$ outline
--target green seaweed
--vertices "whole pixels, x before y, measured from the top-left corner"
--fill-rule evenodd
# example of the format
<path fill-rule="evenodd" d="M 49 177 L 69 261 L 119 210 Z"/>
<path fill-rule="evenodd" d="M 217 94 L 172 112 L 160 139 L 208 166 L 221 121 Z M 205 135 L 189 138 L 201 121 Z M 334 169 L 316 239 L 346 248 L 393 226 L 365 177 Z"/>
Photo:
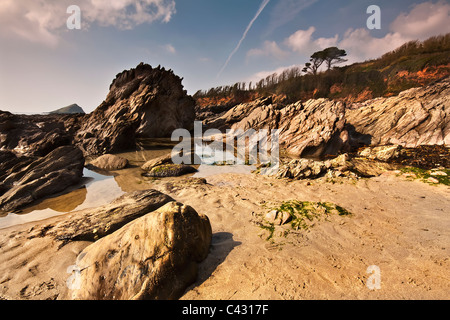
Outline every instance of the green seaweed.
<path fill-rule="evenodd" d="M 440 169 L 439 171 L 445 172 L 447 174 L 445 175 L 432 175 L 433 170 L 428 170 L 416 167 L 414 167 L 409 166 L 401 169 L 400 168 L 401 173 L 410 173 L 415 175 L 415 179 L 419 179 L 424 182 L 433 185 L 437 183 L 434 183 L 427 180 L 431 177 L 434 178 L 439 182 L 437 184 L 442 184 L 448 186 L 450 185 L 450 169 Z"/>

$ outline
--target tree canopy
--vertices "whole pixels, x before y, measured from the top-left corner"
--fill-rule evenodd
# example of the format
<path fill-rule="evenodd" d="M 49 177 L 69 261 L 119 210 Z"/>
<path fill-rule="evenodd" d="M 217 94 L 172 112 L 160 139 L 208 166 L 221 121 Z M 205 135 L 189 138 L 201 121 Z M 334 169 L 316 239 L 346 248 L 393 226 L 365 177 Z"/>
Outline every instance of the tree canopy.
<path fill-rule="evenodd" d="M 327 71 L 330 70 L 333 65 L 347 61 L 348 60 L 341 58 L 347 55 L 345 50 L 334 47 L 329 47 L 321 51 L 318 51 L 313 53 L 310 58 L 310 62 L 306 63 L 302 71 L 306 73 L 310 73 L 316 75 L 321 65 L 325 62 L 327 67 Z"/>

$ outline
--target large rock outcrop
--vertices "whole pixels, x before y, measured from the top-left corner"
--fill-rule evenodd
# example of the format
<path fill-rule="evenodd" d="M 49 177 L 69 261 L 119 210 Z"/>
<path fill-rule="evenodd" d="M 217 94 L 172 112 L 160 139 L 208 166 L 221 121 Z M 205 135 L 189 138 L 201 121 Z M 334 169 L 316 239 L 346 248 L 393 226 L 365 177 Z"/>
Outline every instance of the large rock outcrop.
<path fill-rule="evenodd" d="M 177 76 L 171 71 L 167 71 L 162 68 L 153 68 L 149 65 L 141 63 L 134 69 L 127 70 L 119 73 L 113 81 L 106 99 L 85 120 L 75 139 L 85 155 L 98 155 L 123 151 L 123 150 L 135 148 L 136 144 L 136 138 L 146 138 L 169 137 L 175 129 L 180 128 L 193 129 L 195 117 L 195 102 L 192 97 L 188 96 L 181 83 L 182 79 Z"/>
<path fill-rule="evenodd" d="M 328 154 L 335 154 L 347 144 L 347 135 L 344 129 L 345 121 L 345 105 L 341 102 L 333 101 L 326 99 L 312 99 L 305 102 L 298 102 L 286 106 L 273 102 L 271 97 L 249 103 L 237 105 L 220 117 L 205 122 L 209 128 L 242 130 L 255 129 L 279 129 L 279 141 L 281 146 L 285 148 L 288 153 L 297 156 L 312 156 L 319 157 Z"/>
<path fill-rule="evenodd" d="M 378 145 L 397 144 L 409 148 L 425 145 L 450 145 L 450 77 L 424 87 L 414 88 L 401 92 L 398 96 L 377 98 L 350 106 L 346 113 L 347 127 L 353 141 L 357 143 L 369 145 Z"/>
<path fill-rule="evenodd" d="M 3 181 L 0 189 L 0 211 L 13 211 L 31 203 L 34 201 L 59 192 L 63 191 L 70 186 L 80 182 L 83 174 L 84 160 L 82 152 L 77 148 L 73 146 L 62 146 L 57 148 L 44 157 L 28 157 L 26 156 L 18 157 L 13 153 L 9 151 L 3 151 L 0 155 L 5 161 L 5 170 L 2 174 Z"/>

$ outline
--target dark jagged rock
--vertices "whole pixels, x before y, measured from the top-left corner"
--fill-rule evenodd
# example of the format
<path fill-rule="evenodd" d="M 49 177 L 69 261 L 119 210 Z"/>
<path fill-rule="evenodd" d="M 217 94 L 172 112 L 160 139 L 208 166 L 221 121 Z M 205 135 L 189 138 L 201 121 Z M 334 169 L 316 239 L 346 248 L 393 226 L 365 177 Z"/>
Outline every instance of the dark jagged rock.
<path fill-rule="evenodd" d="M 169 137 L 175 129 L 180 128 L 192 129 L 195 118 L 194 101 L 183 89 L 180 78 L 171 72 L 160 68 L 153 68 L 149 65 L 141 63 L 135 69 L 127 70 L 117 75 L 110 87 L 110 91 L 101 105 L 89 115 L 78 132 L 75 139 L 85 155 L 99 155 L 107 153 L 113 153 L 136 147 L 136 138 L 146 138 Z"/>
<path fill-rule="evenodd" d="M 10 153 L 3 152 L 2 156 L 9 159 L 9 163 L 14 164 L 3 177 L 3 193 L 0 198 L 0 211 L 13 211 L 30 204 L 34 201 L 62 191 L 80 181 L 83 175 L 84 159 L 82 152 L 78 148 L 71 146 L 63 146 L 57 148 L 44 157 L 30 158 L 26 156 L 18 157 Z"/>
<path fill-rule="evenodd" d="M 81 119 L 81 115 L 18 115 L 7 112 L 0 111 L 0 148 L 6 150 L 10 150 L 20 154 L 31 156 L 44 156 L 56 148 L 62 146 L 71 144 L 76 131 L 78 130 Z"/>

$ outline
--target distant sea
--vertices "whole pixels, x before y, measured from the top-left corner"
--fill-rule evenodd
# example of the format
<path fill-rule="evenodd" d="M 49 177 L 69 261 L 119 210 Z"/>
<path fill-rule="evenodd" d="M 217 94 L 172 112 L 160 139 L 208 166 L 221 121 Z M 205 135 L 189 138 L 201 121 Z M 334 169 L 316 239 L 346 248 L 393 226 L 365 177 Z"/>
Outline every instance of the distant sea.
<path fill-rule="evenodd" d="M 44 112 L 40 113 L 32 112 L 11 112 L 12 114 L 19 115 L 47 115 L 51 113 L 49 112 Z"/>

